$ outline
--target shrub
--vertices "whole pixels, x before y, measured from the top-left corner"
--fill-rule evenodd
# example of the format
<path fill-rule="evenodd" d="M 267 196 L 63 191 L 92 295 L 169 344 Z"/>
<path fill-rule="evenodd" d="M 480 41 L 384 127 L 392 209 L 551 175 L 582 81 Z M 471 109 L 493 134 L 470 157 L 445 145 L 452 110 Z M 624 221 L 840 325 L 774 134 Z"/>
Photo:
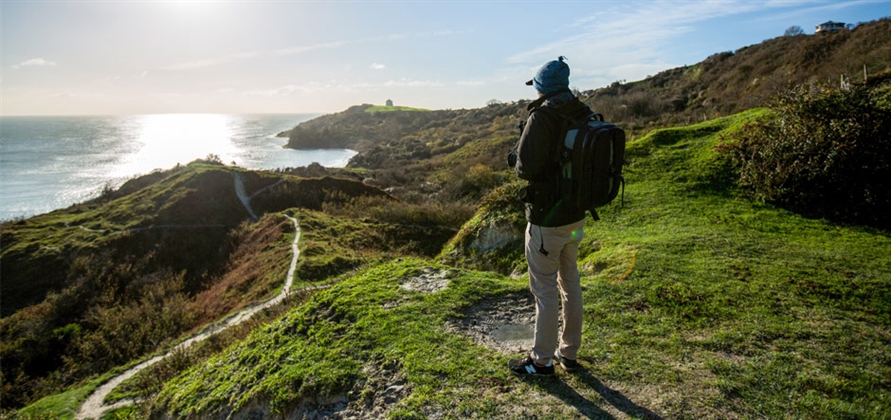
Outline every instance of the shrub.
<path fill-rule="evenodd" d="M 891 181 L 891 108 L 887 107 L 880 91 L 861 86 L 840 89 L 822 85 L 798 86 L 782 93 L 770 104 L 774 118 L 749 124 L 734 135 L 734 141 L 719 148 L 730 155 L 739 170 L 739 183 L 757 199 L 777 203 L 808 215 L 887 228 L 891 226 L 891 197 L 888 193 Z"/>

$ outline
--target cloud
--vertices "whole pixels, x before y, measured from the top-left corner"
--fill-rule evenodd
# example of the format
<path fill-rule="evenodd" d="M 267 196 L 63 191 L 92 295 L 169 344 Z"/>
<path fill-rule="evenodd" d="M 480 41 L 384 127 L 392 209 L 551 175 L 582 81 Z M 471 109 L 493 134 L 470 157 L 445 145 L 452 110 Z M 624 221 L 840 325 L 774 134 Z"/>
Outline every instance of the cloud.
<path fill-rule="evenodd" d="M 370 67 L 375 70 L 384 70 L 386 69 L 386 65 L 378 63 L 373 63 Z"/>
<path fill-rule="evenodd" d="M 678 2 L 672 1 L 660 1 L 614 6 L 600 9 L 597 13 L 581 18 L 568 27 L 582 30 L 571 35 L 508 58 L 510 63 L 532 63 L 538 65 L 545 61 L 553 59 L 567 51 L 587 52 L 591 56 L 604 56 L 619 52 L 636 50 L 643 53 L 651 54 L 657 51 L 659 46 L 669 43 L 673 37 L 692 31 L 693 23 L 756 10 L 758 2 L 726 1 Z M 575 58 L 566 52 L 570 60 Z"/>
<path fill-rule="evenodd" d="M 486 85 L 486 81 L 469 81 L 461 80 L 456 82 L 456 85 L 461 86 L 472 86 L 470 87 L 477 86 L 482 86 Z"/>
<path fill-rule="evenodd" d="M 223 59 L 200 59 L 202 60 L 197 60 L 180 63 L 161 67 L 161 69 L 166 70 L 188 70 L 216 65 L 227 60 Z"/>
<path fill-rule="evenodd" d="M 290 84 L 278 87 L 267 89 L 254 89 L 243 92 L 243 94 L 252 96 L 276 97 L 281 96 L 290 96 L 299 93 L 305 93 L 328 92 L 336 90 L 346 90 L 346 86 L 337 84 L 337 82 L 322 83 L 316 82 L 305 83 L 300 85 L 294 84 Z"/>
<path fill-rule="evenodd" d="M 17 64 L 10 67 L 17 70 L 23 67 L 29 67 L 33 66 L 40 67 L 52 66 L 56 66 L 56 63 L 42 58 L 35 58 L 27 60 Z"/>
<path fill-rule="evenodd" d="M 443 82 L 426 80 L 413 80 L 405 78 L 396 80 L 392 80 L 382 83 L 377 83 L 361 82 L 351 83 L 335 80 L 324 82 L 311 82 L 303 84 L 289 84 L 277 87 L 266 89 L 256 89 L 244 91 L 240 94 L 251 96 L 273 97 L 292 96 L 290 95 L 325 92 L 327 93 L 336 92 L 346 93 L 363 92 L 377 92 L 382 90 L 402 87 L 417 88 L 440 87 L 444 86 Z"/>
<path fill-rule="evenodd" d="M 459 31 L 451 30 L 444 30 L 442 31 L 436 31 L 429 34 L 432 36 L 448 36 L 465 34 L 474 32 L 471 30 L 463 30 Z"/>
<path fill-rule="evenodd" d="M 279 56 L 299 54 L 313 51 L 339 48 L 350 45 L 379 42 L 392 42 L 407 39 L 415 39 L 420 37 L 441 36 L 448 36 L 466 33 L 469 31 L 448 31 L 429 32 L 410 34 L 392 34 L 383 36 L 328 42 L 290 47 L 268 51 L 251 51 L 228 55 L 223 57 L 193 60 L 160 67 L 165 70 L 189 70 L 217 65 L 231 61 L 249 59 L 273 55 Z M 384 65 L 375 63 L 372 68 L 378 70 L 385 69 Z"/>
<path fill-rule="evenodd" d="M 273 51 L 272 53 L 278 55 L 288 55 L 302 53 L 322 49 L 328 49 L 337 48 L 360 41 L 334 41 L 336 42 L 331 42 L 302 46 L 290 47 Z"/>
<path fill-rule="evenodd" d="M 209 67 L 237 60 L 243 60 L 273 55 L 278 56 L 297 54 L 316 50 L 337 48 L 346 45 L 361 41 L 338 41 L 302 46 L 298 46 L 268 51 L 255 51 L 243 52 L 215 58 L 200 59 L 178 63 L 160 67 L 164 70 L 191 70 L 200 68 Z"/>
<path fill-rule="evenodd" d="M 188 97 L 188 95 L 183 93 L 177 92 L 156 92 L 158 93 L 153 93 L 149 95 L 150 97 L 163 100 L 180 100 L 184 98 Z"/>
<path fill-rule="evenodd" d="M 443 86 L 442 82 L 425 80 L 426 81 L 413 80 L 405 78 L 402 78 L 398 80 L 391 80 L 384 83 L 384 87 L 439 87 Z"/>
<path fill-rule="evenodd" d="M 531 47 L 506 59 L 508 67 L 503 71 L 518 79 L 533 74 L 540 65 L 561 55 L 567 56 L 574 76 L 572 84 L 588 85 L 592 81 L 609 83 L 609 79 L 625 79 L 636 80 L 663 69 L 684 64 L 671 62 L 672 52 L 678 52 L 678 39 L 695 31 L 705 22 L 737 16 L 751 18 L 753 13 L 767 11 L 769 15 L 795 8 L 814 7 L 845 7 L 841 5 L 825 6 L 825 2 L 812 0 L 731 0 L 687 1 L 659 0 L 648 2 L 630 2 L 622 4 L 605 3 L 593 13 L 568 24 L 558 31 L 567 34 L 555 40 Z M 856 0 L 842 3 L 848 5 L 854 3 L 878 1 L 874 0 Z"/>
<path fill-rule="evenodd" d="M 814 3 L 818 4 L 812 7 L 794 9 L 784 13 L 773 13 L 765 17 L 765 20 L 778 21 L 794 19 L 800 16 L 812 13 L 831 12 L 836 12 L 851 7 L 873 4 L 887 3 L 887 0 L 856 0 L 852 1 L 845 1 L 826 4 L 819 2 L 804 2 L 805 3 Z M 769 6 L 786 7 L 793 5 L 802 6 L 802 2 L 791 0 L 776 0 L 768 3 Z"/>

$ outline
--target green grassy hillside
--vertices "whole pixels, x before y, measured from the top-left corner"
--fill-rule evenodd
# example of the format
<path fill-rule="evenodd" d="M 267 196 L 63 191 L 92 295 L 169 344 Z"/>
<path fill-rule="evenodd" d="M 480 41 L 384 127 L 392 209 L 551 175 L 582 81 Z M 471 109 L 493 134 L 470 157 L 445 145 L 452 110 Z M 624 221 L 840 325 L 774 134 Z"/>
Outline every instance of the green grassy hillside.
<path fill-rule="evenodd" d="M 238 344 L 168 382 L 154 404 L 154 412 L 197 418 L 212 415 L 329 415 L 338 411 L 402 418 L 451 417 L 568 418 L 604 416 L 646 418 L 883 418 L 891 408 L 891 239 L 887 233 L 803 218 L 769 205 L 739 199 L 721 180 L 722 161 L 712 148 L 724 134 L 762 112 L 757 110 L 685 128 L 661 130 L 628 145 L 626 204 L 603 208 L 600 222 L 587 221 L 581 255 L 586 313 L 581 373 L 529 380 L 515 377 L 506 370 L 508 354 L 489 347 L 473 333 L 477 321 L 515 307 L 532 314 L 525 277 L 513 278 L 416 259 L 397 260 L 344 276 L 332 289 L 321 292 Z M 439 286 L 420 290 L 412 286 L 426 281 Z"/>
<path fill-rule="evenodd" d="M 136 178 L 94 200 L 21 221 L 5 223 L 0 228 L 3 317 L 0 321 L 3 409 L 15 408 L 153 352 L 197 328 L 256 301 L 270 297 L 280 289 L 291 258 L 288 235 L 293 236 L 293 226 L 280 212 L 292 208 L 316 209 L 334 208 L 360 197 L 379 200 L 379 206 L 397 204 L 388 194 L 356 181 L 328 178 L 302 178 L 268 172 L 253 172 L 206 162 L 194 163 Z M 302 284 L 314 284 L 369 261 L 375 261 L 398 250 L 400 254 L 435 255 L 452 234 L 448 226 L 434 229 L 386 223 L 368 219 L 359 232 L 333 226 L 319 239 L 309 234 L 302 244 L 306 253 L 295 271 Z M 238 196 L 239 182 L 258 216 L 255 222 Z M 329 246 L 327 237 L 342 232 L 339 246 Z"/>
<path fill-rule="evenodd" d="M 172 358 L 119 387 L 112 399 L 136 395 L 149 400 L 111 416 L 178 415 L 197 418 L 232 413 L 247 417 L 275 412 L 298 416 L 377 418 L 459 417 L 554 418 L 596 417 L 743 418 L 881 418 L 891 410 L 891 274 L 891 242 L 886 231 L 807 218 L 771 205 L 748 200 L 736 189 L 732 163 L 712 148 L 746 122 L 767 117 L 768 111 L 757 109 L 716 119 L 757 105 L 783 86 L 851 76 L 867 65 L 868 84 L 888 97 L 890 20 L 884 19 L 836 34 L 777 38 L 644 79 L 580 93 L 584 101 L 629 131 L 626 202 L 600 209 L 601 222 L 588 222 L 580 256 L 587 315 L 581 374 L 526 382 L 507 374 L 505 361 L 518 348 L 492 339 L 528 329 L 532 311 L 521 246 L 524 223 L 505 155 L 516 140 L 527 101 L 492 103 L 480 109 L 424 111 L 363 105 L 303 123 L 288 132 L 290 147 L 350 147 L 360 152 L 345 169 L 331 170 L 316 166 L 278 171 L 251 171 L 201 161 L 134 179 L 90 202 L 0 226 L 2 295 L 0 341 L 3 404 L 0 417 L 35 401 L 20 417 L 42 418 L 74 413 L 87 393 L 124 366 L 165 348 L 212 321 L 277 292 L 289 263 L 293 226 L 281 213 L 296 215 L 302 226 L 297 277 L 307 284 L 333 283 L 332 289 L 288 300 L 256 321 Z M 239 199 L 237 183 L 251 199 L 254 218 Z M 244 337 L 267 319 L 271 324 Z"/>

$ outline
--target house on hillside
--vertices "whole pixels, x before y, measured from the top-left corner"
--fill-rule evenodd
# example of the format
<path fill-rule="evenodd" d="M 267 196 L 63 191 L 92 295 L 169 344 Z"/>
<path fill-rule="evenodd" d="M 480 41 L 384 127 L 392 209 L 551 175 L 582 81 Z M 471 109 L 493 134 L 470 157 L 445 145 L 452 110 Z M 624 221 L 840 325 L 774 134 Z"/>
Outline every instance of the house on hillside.
<path fill-rule="evenodd" d="M 393 106 L 393 101 L 389 99 L 387 99 L 386 102 L 386 106 L 391 107 Z"/>
<path fill-rule="evenodd" d="M 828 21 L 823 23 L 816 26 L 815 33 L 828 32 L 845 29 L 845 23 L 841 22 Z"/>

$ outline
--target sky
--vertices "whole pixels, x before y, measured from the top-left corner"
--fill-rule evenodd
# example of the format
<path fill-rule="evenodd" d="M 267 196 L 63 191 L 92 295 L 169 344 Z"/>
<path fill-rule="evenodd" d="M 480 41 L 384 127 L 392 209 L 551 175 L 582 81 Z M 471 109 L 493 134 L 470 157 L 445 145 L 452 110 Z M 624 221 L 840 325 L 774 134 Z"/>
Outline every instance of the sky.
<path fill-rule="evenodd" d="M 571 68 L 570 86 L 581 91 L 603 87 L 615 81 L 635 81 L 668 69 L 697 63 L 717 52 L 732 51 L 782 35 L 793 24 L 812 35 L 817 24 L 831 20 L 855 24 L 891 16 L 891 0 L 787 0 L 411 1 L 29 1 L 1 0 L 0 15 L 0 115 L 101 115 L 179 113 L 333 113 L 361 103 L 382 104 L 389 99 L 397 105 L 434 109 L 478 108 L 493 100 L 506 102 L 535 97 L 533 88 L 523 85 L 543 63 L 564 55 Z"/>

